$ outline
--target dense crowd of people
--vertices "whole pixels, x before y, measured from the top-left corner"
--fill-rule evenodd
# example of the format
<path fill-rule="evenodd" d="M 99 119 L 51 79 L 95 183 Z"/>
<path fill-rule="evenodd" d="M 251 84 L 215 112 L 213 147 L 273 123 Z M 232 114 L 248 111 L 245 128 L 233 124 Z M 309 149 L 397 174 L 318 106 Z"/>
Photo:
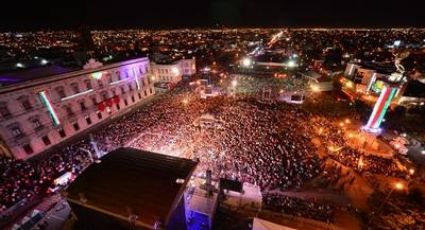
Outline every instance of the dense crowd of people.
<path fill-rule="evenodd" d="M 0 157 L 0 214 L 10 207 L 23 199 L 30 200 L 37 199 L 45 195 L 55 179 L 67 172 L 73 172 L 77 174 L 90 163 L 90 159 L 85 152 L 75 148 L 74 145 L 64 148 L 63 153 L 52 154 L 47 159 L 39 161 L 25 161 L 4 157 Z M 79 145 L 84 146 L 83 141 Z"/>
<path fill-rule="evenodd" d="M 348 147 L 342 130 L 335 120 L 313 114 L 293 105 L 276 103 L 261 103 L 255 98 L 255 94 L 238 97 L 222 95 L 213 98 L 203 99 L 189 89 L 180 87 L 163 95 L 154 102 L 139 108 L 134 112 L 122 117 L 92 133 L 92 137 L 86 137 L 45 159 L 26 161 L 15 160 L 8 158 L 0 158 L 0 213 L 23 199 L 35 199 L 46 193 L 53 180 L 65 172 L 73 172 L 76 176 L 92 161 L 91 153 L 95 152 L 90 141 L 94 140 L 100 152 L 108 152 L 123 146 L 128 146 L 145 150 L 194 159 L 200 162 L 196 174 L 204 177 L 207 168 L 211 170 L 214 179 L 226 178 L 258 185 L 265 195 L 263 200 L 265 208 L 275 211 L 331 222 L 333 214 L 333 206 L 276 195 L 266 195 L 270 192 L 288 189 L 300 189 L 307 182 L 321 174 L 323 170 L 322 160 L 317 155 L 318 150 L 311 141 L 318 137 L 323 144 L 344 147 L 337 153 L 329 153 L 329 157 L 358 171 L 366 169 L 373 173 L 389 175 L 396 170 L 393 161 L 371 156 L 364 156 L 358 151 Z M 255 84 L 256 80 L 248 80 L 249 84 Z M 359 167 L 360 156 L 364 163 Z M 346 183 L 354 183 L 352 179 Z"/>
<path fill-rule="evenodd" d="M 305 121 L 309 118 L 295 107 L 287 106 L 264 105 L 248 99 L 241 100 L 227 97 L 212 98 L 205 101 L 189 94 L 182 97 L 190 101 L 186 105 L 176 98 L 172 101 L 156 104 L 148 114 L 165 114 L 168 119 L 158 119 L 155 124 L 143 130 L 140 136 L 131 146 L 154 151 L 171 153 L 176 152 L 187 157 L 200 160 L 199 172 L 202 174 L 207 169 L 211 169 L 215 178 L 227 178 L 257 184 L 263 189 L 270 189 L 294 187 L 300 187 L 304 181 L 308 180 L 319 174 L 319 161 L 314 153 L 315 149 L 308 137 L 299 132 L 303 116 Z"/>
<path fill-rule="evenodd" d="M 285 214 L 301 217 L 313 219 L 323 221 L 329 223 L 333 222 L 335 212 L 335 208 L 333 205 L 326 203 L 320 203 L 314 200 L 306 200 L 294 197 L 290 197 L 277 194 L 267 194 L 263 196 L 263 204 L 273 211 Z"/>

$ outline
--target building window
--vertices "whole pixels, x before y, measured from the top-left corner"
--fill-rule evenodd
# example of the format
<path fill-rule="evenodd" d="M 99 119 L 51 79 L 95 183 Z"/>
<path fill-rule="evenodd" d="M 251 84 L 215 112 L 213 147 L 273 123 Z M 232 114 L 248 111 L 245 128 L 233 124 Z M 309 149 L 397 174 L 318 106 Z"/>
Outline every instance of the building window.
<path fill-rule="evenodd" d="M 1 106 L 0 107 L 0 115 L 4 118 L 8 118 L 12 116 L 12 115 L 7 107 L 7 105 L 3 105 Z"/>
<path fill-rule="evenodd" d="M 138 98 L 141 99 L 142 97 L 140 93 L 138 93 Z"/>
<path fill-rule="evenodd" d="M 25 110 L 26 111 L 28 111 L 32 109 L 32 106 L 29 100 L 27 99 L 25 99 L 21 101 L 21 103 L 23 107 Z"/>
<path fill-rule="evenodd" d="M 61 138 L 67 137 L 66 136 L 66 134 L 63 128 L 62 128 L 58 130 L 58 132 Z"/>
<path fill-rule="evenodd" d="M 133 87 L 132 84 L 128 84 L 129 91 L 133 91 Z"/>
<path fill-rule="evenodd" d="M 92 97 L 91 99 L 94 106 L 95 105 L 97 104 L 97 100 L 96 97 Z"/>
<path fill-rule="evenodd" d="M 117 104 L 116 105 L 117 110 L 120 110 L 120 106 L 121 105 Z"/>
<path fill-rule="evenodd" d="M 139 73 L 142 74 L 143 74 L 143 70 L 141 66 L 139 68 Z"/>
<path fill-rule="evenodd" d="M 126 107 L 128 104 L 128 103 L 127 99 L 124 99 L 124 103 Z"/>
<path fill-rule="evenodd" d="M 72 83 L 71 86 L 72 89 L 74 94 L 76 94 L 80 93 L 80 90 L 78 86 L 78 83 Z"/>
<path fill-rule="evenodd" d="M 19 138 L 23 136 L 23 134 L 19 127 L 13 127 L 12 129 L 12 133 L 15 138 Z"/>
<path fill-rule="evenodd" d="M 86 89 L 88 90 L 92 89 L 92 85 L 90 80 L 85 80 Z"/>
<path fill-rule="evenodd" d="M 78 131 L 80 128 L 78 122 L 74 122 L 76 123 L 73 123 L 73 127 L 75 131 Z"/>
<path fill-rule="evenodd" d="M 92 122 L 90 116 L 86 116 L 85 119 L 88 125 L 92 124 Z"/>
<path fill-rule="evenodd" d="M 118 81 L 121 80 L 121 75 L 119 71 L 116 72 L 117 79 Z"/>
<path fill-rule="evenodd" d="M 107 92 L 103 92 L 101 93 L 103 100 L 107 100 L 108 98 Z"/>
<path fill-rule="evenodd" d="M 85 104 L 83 100 L 81 103 L 80 101 L 80 105 L 81 111 L 83 111 L 87 110 L 87 106 L 86 108 Z"/>
<path fill-rule="evenodd" d="M 144 91 L 144 95 L 146 98 L 147 94 L 147 91 L 145 89 Z"/>
<path fill-rule="evenodd" d="M 126 70 L 125 75 L 126 73 L 126 78 L 129 78 L 130 75 L 128 70 L 127 72 Z"/>
<path fill-rule="evenodd" d="M 63 87 L 58 88 L 56 90 L 58 95 L 61 99 L 66 97 L 66 95 Z"/>
<path fill-rule="evenodd" d="M 150 94 L 153 94 L 153 91 L 151 87 L 150 90 Z"/>
<path fill-rule="evenodd" d="M 96 81 L 98 82 L 98 86 L 101 88 L 105 87 L 104 86 L 102 81 L 100 80 Z"/>
<path fill-rule="evenodd" d="M 103 113 L 99 112 L 98 111 L 97 116 L 99 120 L 102 119 L 102 114 Z"/>
<path fill-rule="evenodd" d="M 65 109 L 68 117 L 69 116 L 73 116 L 74 114 L 70 106 L 66 106 Z"/>
<path fill-rule="evenodd" d="M 23 145 L 23 148 L 27 155 L 28 154 L 32 154 L 34 152 L 30 144 L 27 144 Z"/>
<path fill-rule="evenodd" d="M 132 94 L 131 99 L 133 103 L 135 102 L 135 98 Z"/>
<path fill-rule="evenodd" d="M 38 119 L 33 119 L 35 120 L 32 120 L 33 125 L 35 130 L 37 130 L 43 127 L 42 126 L 42 125 Z"/>
<path fill-rule="evenodd" d="M 121 91 L 121 94 L 124 94 L 125 92 L 125 91 L 124 87 L 120 87 Z"/>
<path fill-rule="evenodd" d="M 46 135 L 47 136 L 43 136 L 42 139 L 43 143 L 47 146 L 51 144 L 51 142 L 48 136 Z"/>

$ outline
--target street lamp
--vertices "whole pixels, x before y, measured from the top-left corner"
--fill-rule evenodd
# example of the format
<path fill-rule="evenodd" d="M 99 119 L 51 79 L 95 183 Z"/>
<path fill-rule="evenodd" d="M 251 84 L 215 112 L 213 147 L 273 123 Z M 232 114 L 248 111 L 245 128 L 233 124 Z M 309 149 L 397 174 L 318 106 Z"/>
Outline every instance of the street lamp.
<path fill-rule="evenodd" d="M 393 186 L 391 190 L 390 191 L 387 196 L 378 208 L 376 212 L 378 214 L 383 205 L 385 204 L 390 197 L 394 190 L 398 190 L 400 191 L 404 189 L 404 187 L 403 183 L 399 182 L 396 182 Z"/>
<path fill-rule="evenodd" d="M 289 62 L 288 60 L 287 66 L 291 68 L 296 67 L 296 62 L 294 60 L 290 60 Z"/>
<path fill-rule="evenodd" d="M 404 185 L 400 182 L 399 182 L 395 183 L 395 184 L 393 189 L 402 190 L 404 189 Z"/>
<path fill-rule="evenodd" d="M 246 68 L 251 66 L 252 62 L 252 60 L 248 57 L 244 58 L 242 61 L 242 65 Z"/>
<path fill-rule="evenodd" d="M 311 88 L 312 91 L 315 92 L 319 92 L 320 90 L 318 86 L 316 85 L 312 85 Z"/>
<path fill-rule="evenodd" d="M 188 99 L 186 98 L 184 99 L 182 100 L 184 101 L 182 101 L 184 105 L 187 105 L 188 103 Z"/>
<path fill-rule="evenodd" d="M 236 87 L 237 85 L 237 80 L 232 80 L 231 85 L 232 83 L 232 87 Z"/>

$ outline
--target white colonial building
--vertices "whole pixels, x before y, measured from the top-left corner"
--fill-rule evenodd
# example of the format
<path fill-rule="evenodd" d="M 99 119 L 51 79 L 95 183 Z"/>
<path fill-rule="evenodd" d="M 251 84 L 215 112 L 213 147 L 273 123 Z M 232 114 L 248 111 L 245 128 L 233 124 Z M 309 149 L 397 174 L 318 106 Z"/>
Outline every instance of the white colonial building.
<path fill-rule="evenodd" d="M 153 75 L 154 74 L 155 78 L 155 82 L 161 82 L 176 83 L 180 81 L 181 81 L 184 76 L 190 76 L 196 73 L 196 62 L 195 58 L 191 58 L 193 59 L 182 59 L 168 64 L 159 64 L 152 62 L 151 66 L 152 70 Z"/>
<path fill-rule="evenodd" d="M 0 127 L 0 144 L 3 143 L 0 154 L 10 154 L 17 159 L 26 159 L 46 150 L 55 145 L 68 139 L 92 126 L 109 118 L 118 116 L 155 93 L 153 83 L 150 78 L 150 62 L 146 57 L 107 65 L 92 61 L 81 70 L 52 75 L 48 68 L 58 68 L 52 66 L 46 68 L 14 73 L 14 75 L 0 76 Z"/>

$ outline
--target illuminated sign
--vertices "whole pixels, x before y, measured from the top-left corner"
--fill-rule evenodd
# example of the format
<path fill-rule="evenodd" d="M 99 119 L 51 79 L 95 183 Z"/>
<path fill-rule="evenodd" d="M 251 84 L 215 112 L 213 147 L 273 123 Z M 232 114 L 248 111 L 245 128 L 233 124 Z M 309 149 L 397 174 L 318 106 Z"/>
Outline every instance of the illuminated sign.
<path fill-rule="evenodd" d="M 102 78 L 103 73 L 101 72 L 95 72 L 90 75 L 93 79 L 94 79 L 98 80 Z"/>
<path fill-rule="evenodd" d="M 377 93 L 380 93 L 383 89 L 385 85 L 385 83 L 383 81 L 379 80 L 378 80 L 373 83 L 371 88 L 372 90 L 373 91 Z"/>
<path fill-rule="evenodd" d="M 138 90 L 140 90 L 140 85 L 136 70 L 136 68 L 133 68 L 133 73 L 136 84 Z"/>

